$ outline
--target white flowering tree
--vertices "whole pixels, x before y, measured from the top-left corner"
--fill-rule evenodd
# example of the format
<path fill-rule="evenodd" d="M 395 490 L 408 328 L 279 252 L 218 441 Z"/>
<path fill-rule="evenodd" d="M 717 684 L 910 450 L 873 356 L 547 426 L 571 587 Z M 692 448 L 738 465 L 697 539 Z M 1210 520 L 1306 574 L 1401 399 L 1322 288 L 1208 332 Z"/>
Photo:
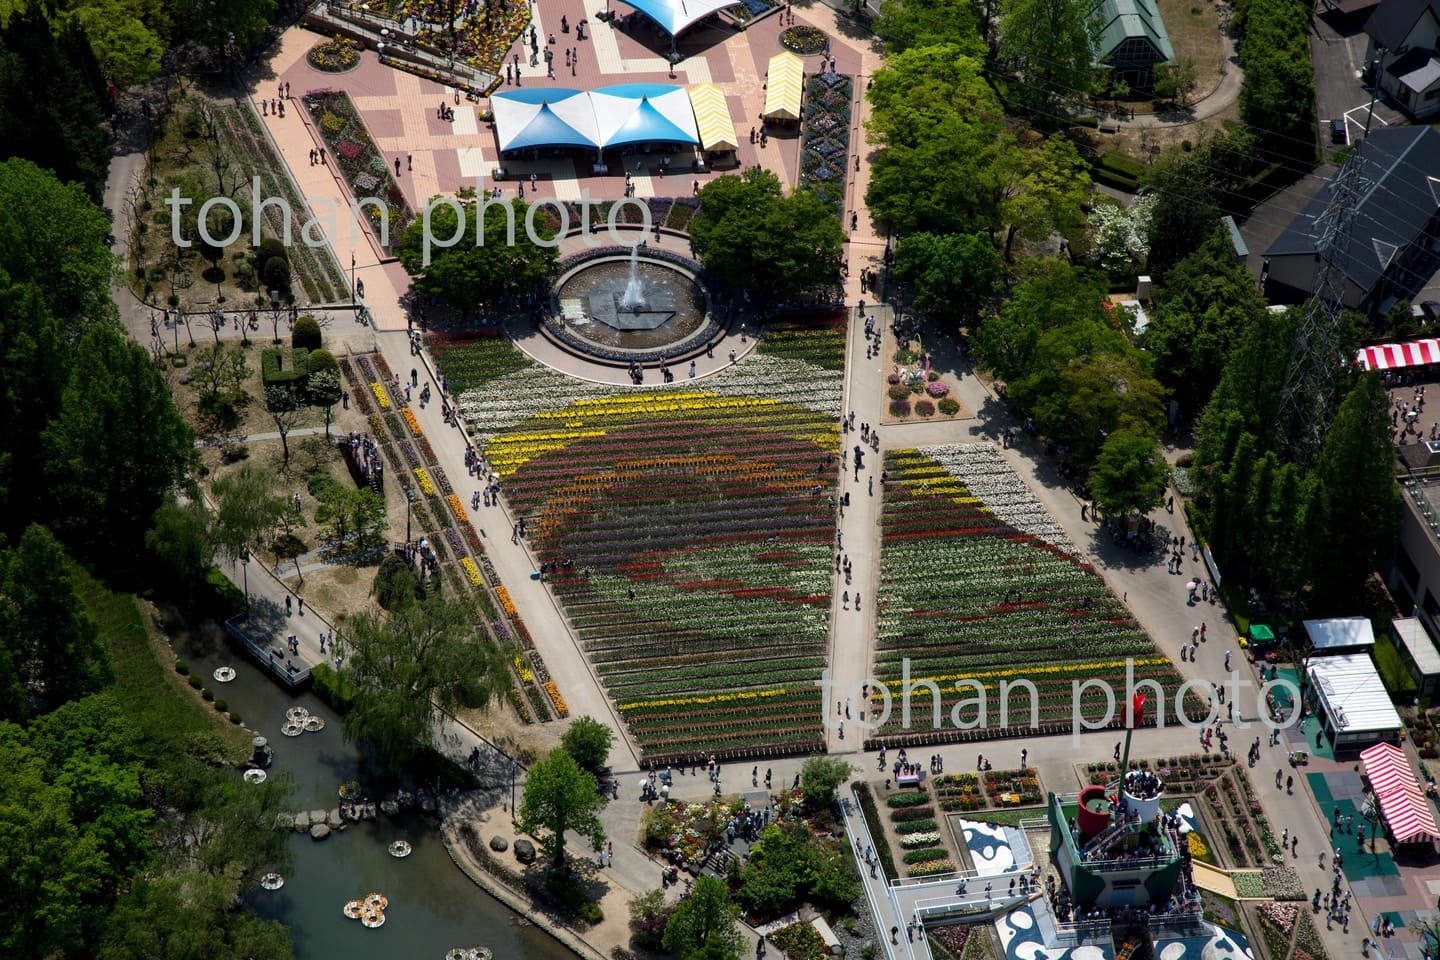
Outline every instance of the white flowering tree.
<path fill-rule="evenodd" d="M 1137 269 L 1144 264 L 1149 252 L 1149 231 L 1156 198 L 1151 194 L 1141 196 L 1133 205 L 1127 207 L 1116 204 L 1097 205 L 1089 217 L 1094 236 L 1093 250 L 1096 261 L 1105 270 L 1116 273 Z"/>

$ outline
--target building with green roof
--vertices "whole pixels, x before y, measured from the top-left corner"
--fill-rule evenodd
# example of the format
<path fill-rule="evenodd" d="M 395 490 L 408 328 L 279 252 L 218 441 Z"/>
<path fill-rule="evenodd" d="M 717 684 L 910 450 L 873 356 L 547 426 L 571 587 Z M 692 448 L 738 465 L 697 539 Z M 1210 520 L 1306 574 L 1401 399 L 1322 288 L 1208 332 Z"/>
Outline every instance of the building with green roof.
<path fill-rule="evenodd" d="M 1098 28 L 1093 34 L 1095 64 L 1111 69 L 1115 81 L 1123 81 L 1133 89 L 1145 89 L 1153 85 L 1155 66 L 1174 60 L 1174 51 L 1155 0 L 1102 0 L 1098 10 Z"/>

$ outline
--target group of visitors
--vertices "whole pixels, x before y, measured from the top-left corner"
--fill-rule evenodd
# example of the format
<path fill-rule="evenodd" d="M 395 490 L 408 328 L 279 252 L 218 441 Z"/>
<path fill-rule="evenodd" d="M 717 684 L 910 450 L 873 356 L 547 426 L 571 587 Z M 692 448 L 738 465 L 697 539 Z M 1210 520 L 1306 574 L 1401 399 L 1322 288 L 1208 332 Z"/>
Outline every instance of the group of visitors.
<path fill-rule="evenodd" d="M 378 445 L 370 435 L 353 432 L 348 436 L 347 452 L 352 468 L 365 484 L 378 493 L 383 489 L 384 465 Z"/>

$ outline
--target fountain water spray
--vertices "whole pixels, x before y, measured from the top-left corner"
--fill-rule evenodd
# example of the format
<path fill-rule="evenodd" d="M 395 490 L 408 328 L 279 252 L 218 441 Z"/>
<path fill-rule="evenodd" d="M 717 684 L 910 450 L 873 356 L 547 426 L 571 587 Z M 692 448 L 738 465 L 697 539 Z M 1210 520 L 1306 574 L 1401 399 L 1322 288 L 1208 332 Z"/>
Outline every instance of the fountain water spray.
<path fill-rule="evenodd" d="M 629 265 L 629 276 L 623 293 L 620 299 L 620 307 L 625 310 L 640 311 L 644 309 L 646 305 L 643 283 L 638 275 L 638 255 L 639 243 L 631 246 L 631 255 Z"/>

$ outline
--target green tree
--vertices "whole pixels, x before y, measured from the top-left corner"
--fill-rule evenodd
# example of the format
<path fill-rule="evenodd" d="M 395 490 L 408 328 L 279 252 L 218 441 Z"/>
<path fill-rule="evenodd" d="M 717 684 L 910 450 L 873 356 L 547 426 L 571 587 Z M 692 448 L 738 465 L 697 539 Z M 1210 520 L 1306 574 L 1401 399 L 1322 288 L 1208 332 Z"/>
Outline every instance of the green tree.
<path fill-rule="evenodd" d="M 71 335 L 78 336 L 88 324 L 119 317 L 109 292 L 116 261 L 106 243 L 111 227 L 102 210 L 93 203 L 78 183 L 63 184 L 51 173 L 24 159 L 12 158 L 0 163 L 0 246 L 7 250 L 4 269 L 12 283 L 33 283 L 50 313 L 64 321 Z"/>
<path fill-rule="evenodd" d="M 324 413 L 326 441 L 329 441 L 334 405 L 341 400 L 343 390 L 338 369 L 323 369 L 317 370 L 312 368 L 306 376 L 306 396 L 310 405 L 320 407 Z M 315 351 L 322 354 L 326 351 Z"/>
<path fill-rule="evenodd" d="M 193 870 L 171 870 L 155 876 L 141 875 L 122 893 L 111 915 L 96 955 L 101 960 L 292 960 L 290 930 L 279 922 L 265 921 L 249 909 L 236 910 L 234 882 Z"/>
<path fill-rule="evenodd" d="M 281 439 L 283 456 L 282 471 L 288 471 L 290 452 L 288 446 L 288 436 L 304 417 L 308 400 L 303 386 L 293 382 L 270 383 L 264 387 L 266 409 Z"/>
<path fill-rule="evenodd" d="M 1147 513 L 1162 501 L 1168 475 L 1168 465 L 1164 459 L 1158 443 L 1153 436 L 1122 431 L 1107 436 L 1089 475 L 1089 486 L 1095 500 L 1107 516 Z"/>
<path fill-rule="evenodd" d="M 642 895 L 631 899 L 629 907 L 630 913 L 630 928 L 633 945 L 640 948 L 655 950 L 662 949 L 664 932 L 677 905 L 668 902 L 664 890 L 654 889 Z"/>
<path fill-rule="evenodd" d="M 315 317 L 308 315 L 300 317 L 295 323 L 292 330 L 292 346 L 313 351 L 321 349 L 323 337 L 319 324 Z"/>
<path fill-rule="evenodd" d="M 33 525 L 26 530 L 15 547 L 0 555 L 0 640 L 32 707 L 44 711 L 97 690 L 110 680 L 110 665 L 95 625 L 75 593 L 64 549 L 46 528 Z M 24 719 L 28 712 L 7 719 Z"/>
<path fill-rule="evenodd" d="M 519 813 L 520 828 L 527 833 L 542 831 L 541 846 L 556 871 L 565 866 L 565 833 L 572 829 L 598 849 L 605 841 L 605 831 L 599 816 L 605 802 L 599 793 L 595 779 L 583 770 L 566 750 L 557 748 L 527 771 Z"/>
<path fill-rule="evenodd" d="M 893 274 L 899 281 L 911 284 L 915 294 L 914 307 L 923 314 L 951 317 L 961 325 L 973 324 L 978 318 L 982 308 L 1000 293 L 1001 258 L 989 234 L 978 232 L 971 235 L 937 235 L 929 233 L 912 234 L 902 238 L 896 248 Z"/>
<path fill-rule="evenodd" d="M 213 520 L 202 501 L 195 499 L 183 504 L 170 497 L 154 514 L 152 525 L 145 535 L 145 546 L 164 575 L 164 582 L 172 586 L 181 603 L 188 609 L 193 605 L 196 590 L 203 581 L 214 560 L 215 545 L 211 535 Z"/>
<path fill-rule="evenodd" d="M 1151 169 L 1146 177 L 1147 193 L 1156 197 L 1148 215 L 1149 269 L 1156 281 L 1167 281 L 1169 269 L 1187 256 L 1196 247 L 1198 239 L 1212 236 L 1221 216 L 1214 173 L 1203 158 L 1209 156 L 1209 150 L 1189 154 L 1178 152 L 1164 156 Z"/>
<path fill-rule="evenodd" d="M 999 228 L 999 180 L 995 167 L 1004 144 L 1004 110 L 986 79 L 982 61 L 966 56 L 953 43 L 910 49 L 888 59 L 885 68 L 877 72 L 866 95 L 874 108 L 867 126 L 872 141 L 882 147 L 874 156 L 866 203 L 875 220 L 890 232 L 905 235 L 925 231 L 941 234 L 992 231 Z"/>
<path fill-rule="evenodd" d="M 105 129 L 105 87 L 88 39 L 75 23 L 52 24 L 46 5 L 39 4 L 7 5 L 8 18 L 0 26 L 0 140 L 5 156 L 19 156 L 44 170 L 45 192 L 52 192 L 62 183 L 79 183 L 79 194 L 97 203 L 101 200 L 110 157 Z M 42 284 L 57 314 L 68 322 L 81 314 L 94 318 L 113 316 L 114 305 L 102 296 L 103 288 L 92 288 L 85 265 L 93 262 L 90 241 L 104 241 L 108 228 L 92 236 L 87 223 L 81 231 L 86 241 L 73 248 L 47 242 L 52 230 L 63 234 L 78 224 L 61 209 L 52 210 L 64 219 L 47 224 L 48 202 L 13 179 L 25 168 L 19 160 L 0 174 L 0 181 L 9 181 L 0 210 L 0 240 L 6 245 L 8 266 L 15 279 L 31 279 L 30 266 L 65 274 L 67 266 L 76 272 L 54 278 L 56 285 Z M 91 310 L 66 302 L 77 293 Z M 34 232 L 9 227 L 17 221 L 27 222 Z M 61 188 L 61 197 L 71 195 L 71 188 Z"/>
<path fill-rule="evenodd" d="M 1026 109 L 1041 115 L 1065 111 L 1092 91 L 1095 85 L 1093 41 L 1099 28 L 1099 0 L 1005 0 L 1000 27 L 1000 50 L 1003 58 L 1018 64 L 1021 80 L 1010 87 L 1011 97 Z"/>
<path fill-rule="evenodd" d="M 1245 329 L 1257 322 L 1267 306 L 1248 268 L 1237 262 L 1227 229 L 1217 223 L 1209 238 L 1170 271 L 1165 285 L 1159 289 L 1144 337 L 1146 348 L 1154 355 L 1156 376 L 1189 414 L 1197 413 L 1209 399 L 1221 379 L 1225 360 Z"/>
<path fill-rule="evenodd" d="M 1082 321 L 1103 336 L 1110 322 L 1106 308 L 1108 288 L 1101 276 L 1069 265 L 1057 258 L 1030 262 L 1026 267 L 1027 276 L 1014 290 L 997 317 L 989 318 L 979 326 L 974 342 L 977 355 L 983 365 L 1007 381 L 1017 379 L 1033 369 L 1040 336 L 1047 331 Z"/>
<path fill-rule="evenodd" d="M 574 719 L 562 737 L 562 746 L 584 770 L 595 772 L 605 766 L 615 737 L 614 731 L 606 724 L 589 716 L 582 716 Z"/>
<path fill-rule="evenodd" d="M 1173 61 L 1155 66 L 1153 93 L 1160 99 L 1177 101 L 1182 107 L 1186 105 L 1189 93 L 1194 90 L 1197 80 L 1197 73 L 1193 57 L 1178 57 Z"/>
<path fill-rule="evenodd" d="M 146 350 L 131 340 L 118 323 L 106 322 L 93 325 L 79 340 L 69 382 L 62 395 L 60 408 L 45 432 L 52 509 L 58 527 L 71 539 L 96 548 L 126 551 L 140 547 L 153 514 L 195 460 L 193 433 L 175 409 L 167 388 Z"/>
<path fill-rule="evenodd" d="M 1392 443 L 1389 398 L 1379 374 L 1373 371 L 1360 376 L 1339 405 L 1312 470 L 1318 480 L 1328 521 L 1326 536 L 1312 546 L 1312 580 L 1317 596 L 1333 604 L 1340 598 L 1355 599 L 1379 552 L 1393 543 L 1399 520 L 1399 490 L 1395 478 L 1397 463 Z"/>
<path fill-rule="evenodd" d="M 1029 406 L 1040 429 L 1047 435 L 1070 446 L 1076 458 L 1086 463 L 1094 459 L 1107 435 L 1122 431 L 1157 437 L 1165 424 L 1163 389 L 1146 371 L 1143 353 L 1128 347 L 1115 352 L 1104 351 L 1086 356 L 1074 356 L 1063 364 L 1057 377 L 1044 372 L 1044 367 L 1012 385 L 1012 393 L 1023 406 Z M 1064 356 L 1074 350 L 1076 330 L 1068 328 L 1042 337 L 1040 352 L 1042 365 L 1050 344 L 1062 344 L 1053 355 Z"/>
<path fill-rule="evenodd" d="M 838 282 L 844 232 L 833 212 L 815 194 L 802 189 L 785 197 L 774 173 L 758 170 L 716 178 L 701 189 L 699 211 L 690 224 L 691 244 L 697 257 L 718 281 L 733 288 L 753 291 L 766 299 L 782 299 L 806 289 Z"/>
<path fill-rule="evenodd" d="M 804 760 L 801 770 L 801 782 L 806 805 L 815 810 L 828 810 L 835 802 L 838 789 L 856 769 L 851 763 L 842 759 L 817 754 Z"/>
<path fill-rule="evenodd" d="M 0 501 L 6 505 L 0 529 L 17 535 L 40 510 L 50 494 L 45 481 L 46 454 L 42 433 L 59 405 L 70 375 L 71 349 L 61 322 L 52 314 L 43 294 L 36 282 L 13 283 L 0 266 L 0 402 L 7 414 L 0 418 Z"/>
<path fill-rule="evenodd" d="M 884 40 L 887 55 L 894 56 L 909 49 L 940 44 L 951 44 L 960 48 L 966 56 L 983 57 L 986 49 L 980 39 L 982 24 L 976 4 L 968 0 L 883 0 L 874 25 L 876 34 Z"/>
<path fill-rule="evenodd" d="M 213 492 L 217 504 L 213 535 L 218 552 L 233 561 L 245 555 L 250 545 L 265 539 L 275 528 L 286 508 L 286 502 L 278 493 L 275 475 L 254 462 L 245 461 L 235 471 L 214 483 Z"/>
<path fill-rule="evenodd" d="M 682 960 L 740 960 L 745 942 L 738 925 L 739 907 L 732 902 L 724 882 L 717 877 L 701 876 L 696 879 L 689 894 L 675 908 L 666 926 L 663 941 L 665 949 L 679 955 Z"/>
<path fill-rule="evenodd" d="M 1297 174 L 1308 170 L 1315 158 L 1315 90 L 1309 41 L 1310 6 L 1302 0 L 1278 0 L 1272 3 L 1250 4 L 1238 53 L 1246 77 L 1240 93 L 1240 116 L 1245 125 L 1258 134 L 1262 145 L 1273 157 L 1291 160 Z"/>
<path fill-rule="evenodd" d="M 737 897 L 747 911 L 764 918 L 782 917 L 804 901 L 838 908 L 853 901 L 860 893 L 860 883 L 848 861 L 834 844 L 817 837 L 804 820 L 787 820 L 773 824 L 762 831 L 758 842 L 751 845 L 749 858 L 743 870 Z"/>
<path fill-rule="evenodd" d="M 1011 260 L 1014 240 L 1018 237 L 1038 244 L 1055 232 L 1070 241 L 1078 238 L 1085 224 L 1084 207 L 1092 201 L 1088 166 L 1071 141 L 1055 133 L 1036 146 L 1022 147 L 1018 144 L 1003 151 L 997 171 L 1001 179 L 1002 198 L 999 215 L 1007 226 L 1004 250 L 1006 261 Z"/>
<path fill-rule="evenodd" d="M 159 72 L 165 44 L 134 12 L 134 5 L 118 0 L 90 0 L 73 13 L 89 41 L 94 57 L 107 79 L 123 89 L 148 81 Z"/>
<path fill-rule="evenodd" d="M 346 738 L 371 741 L 390 768 L 398 771 L 430 737 L 442 709 L 453 709 L 464 699 L 467 705 L 482 706 L 506 685 L 504 654 L 495 645 L 477 636 L 473 616 L 466 604 L 434 594 L 423 601 L 399 607 L 384 617 L 365 611 L 350 618 L 342 632 L 349 649 L 340 677 L 354 689 L 353 703 L 343 722 Z"/>
<path fill-rule="evenodd" d="M 464 214 L 464 234 L 451 248 L 431 247 L 431 263 L 424 264 L 427 237 L 443 240 L 456 235 L 460 222 L 453 207 L 441 205 L 434 210 L 428 227 L 423 218 L 415 221 L 400 238 L 396 249 L 402 264 L 415 280 L 411 287 L 421 294 L 436 295 L 461 311 L 493 309 L 506 296 L 530 294 L 552 276 L 557 256 L 555 246 L 540 246 L 530 240 L 526 225 L 527 205 L 516 197 L 507 203 L 489 200 L 478 206 L 473 190 L 466 189 L 458 199 Z M 555 231 L 538 215 L 532 219 L 537 237 L 548 241 Z"/>

